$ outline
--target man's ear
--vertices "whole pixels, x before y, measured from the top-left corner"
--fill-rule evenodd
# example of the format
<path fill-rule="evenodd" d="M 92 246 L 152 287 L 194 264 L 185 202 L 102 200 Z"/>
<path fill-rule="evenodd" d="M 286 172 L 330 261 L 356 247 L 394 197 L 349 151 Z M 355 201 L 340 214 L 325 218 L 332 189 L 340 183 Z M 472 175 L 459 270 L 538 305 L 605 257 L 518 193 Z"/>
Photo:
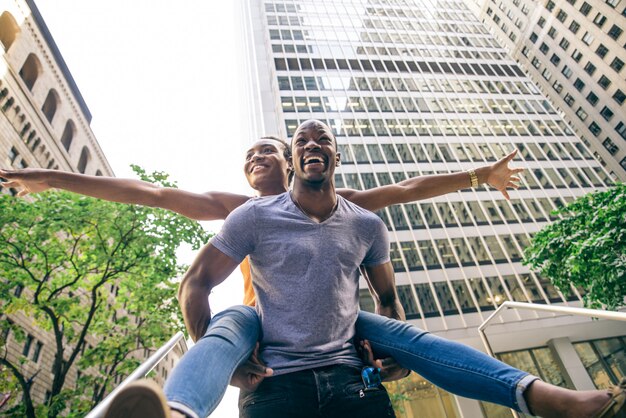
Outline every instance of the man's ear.
<path fill-rule="evenodd" d="M 287 169 L 288 171 L 292 171 L 294 170 L 293 165 L 292 158 L 289 158 L 287 161 Z"/>
<path fill-rule="evenodd" d="M 341 156 L 340 152 L 337 152 L 336 155 L 336 167 L 340 166 L 341 164 Z"/>

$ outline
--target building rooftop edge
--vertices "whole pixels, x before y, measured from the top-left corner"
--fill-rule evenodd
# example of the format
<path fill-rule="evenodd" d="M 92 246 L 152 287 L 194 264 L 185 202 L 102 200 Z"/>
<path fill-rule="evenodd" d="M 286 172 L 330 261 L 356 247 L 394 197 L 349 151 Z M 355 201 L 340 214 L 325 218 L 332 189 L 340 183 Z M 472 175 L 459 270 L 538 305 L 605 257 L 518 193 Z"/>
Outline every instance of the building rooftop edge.
<path fill-rule="evenodd" d="M 88 123 L 91 124 L 92 115 L 69 69 L 63 58 L 61 53 L 52 36 L 43 18 L 36 5 L 34 0 L 25 0 L 31 10 L 33 18 L 38 26 L 50 49 L 59 67 L 63 73 L 69 86 L 77 101 Z"/>

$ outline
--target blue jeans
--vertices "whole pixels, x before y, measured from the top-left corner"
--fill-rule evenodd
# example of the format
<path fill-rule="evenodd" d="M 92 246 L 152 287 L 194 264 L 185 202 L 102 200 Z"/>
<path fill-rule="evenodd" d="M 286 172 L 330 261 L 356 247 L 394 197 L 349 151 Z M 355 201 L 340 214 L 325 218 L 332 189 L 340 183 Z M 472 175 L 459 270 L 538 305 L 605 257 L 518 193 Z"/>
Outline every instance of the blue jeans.
<path fill-rule="evenodd" d="M 493 402 L 528 414 L 522 393 L 537 378 L 512 367 L 468 346 L 435 336 L 412 325 L 360 310 L 356 325 L 356 333 L 359 338 L 369 340 L 377 357 L 392 357 L 405 368 L 415 371 L 427 380 L 451 393 L 470 398 Z M 204 418 L 214 410 L 222 398 L 236 368 L 247 360 L 261 335 L 261 325 L 255 309 L 247 306 L 236 306 L 221 312 L 213 317 L 206 333 L 183 357 L 173 371 L 164 388 L 169 405 L 195 418 Z"/>
<path fill-rule="evenodd" d="M 334 365 L 288 373 L 265 379 L 254 392 L 241 391 L 239 402 L 240 418 L 342 418 L 347 417 L 374 418 L 395 417 L 392 405 L 385 389 L 382 385 L 365 391 L 361 375 L 361 368 L 350 365 Z"/>

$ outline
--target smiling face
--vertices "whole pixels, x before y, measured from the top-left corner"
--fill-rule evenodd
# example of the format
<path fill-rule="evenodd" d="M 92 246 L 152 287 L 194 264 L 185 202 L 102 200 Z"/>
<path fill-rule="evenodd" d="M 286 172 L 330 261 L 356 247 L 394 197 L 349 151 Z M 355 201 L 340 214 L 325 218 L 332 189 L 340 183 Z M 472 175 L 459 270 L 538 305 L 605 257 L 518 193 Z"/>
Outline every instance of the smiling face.
<path fill-rule="evenodd" d="M 320 184 L 328 180 L 332 180 L 335 168 L 338 164 L 340 159 L 340 155 L 337 151 L 337 147 L 335 138 L 330 128 L 322 122 L 315 120 L 309 120 L 302 123 L 297 129 L 292 139 L 292 160 L 295 173 L 297 178 L 311 184 Z"/>
<path fill-rule="evenodd" d="M 285 156 L 285 145 L 277 140 L 266 138 L 255 142 L 252 146 L 246 153 L 244 168 L 244 173 L 251 187 L 259 192 L 261 196 L 281 193 L 287 190 L 289 173 L 292 171 L 291 164 Z"/>

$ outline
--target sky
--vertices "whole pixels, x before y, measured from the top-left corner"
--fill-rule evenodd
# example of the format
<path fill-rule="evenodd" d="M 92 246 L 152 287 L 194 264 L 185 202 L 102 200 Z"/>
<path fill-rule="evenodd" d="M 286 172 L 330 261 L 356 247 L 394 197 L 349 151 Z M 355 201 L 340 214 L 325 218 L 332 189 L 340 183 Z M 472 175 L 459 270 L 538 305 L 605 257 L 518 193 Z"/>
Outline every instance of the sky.
<path fill-rule="evenodd" d="M 91 128 L 117 177 L 134 177 L 129 164 L 137 164 L 150 171 L 165 171 L 184 189 L 196 192 L 215 190 L 251 194 L 242 172 L 244 150 L 250 139 L 242 137 L 238 124 L 239 68 L 233 53 L 239 47 L 235 17 L 236 1 L 174 0 L 36 0 L 37 5 L 92 115 Z M 236 273 L 211 293 L 211 305 L 215 312 L 243 301 L 241 276 Z M 231 418 L 237 415 L 237 390 L 231 388 L 212 417 Z M 195 253 L 188 248 L 179 252 L 179 261 L 190 264 Z M 222 222 L 207 222 L 202 225 L 210 231 L 218 231 Z"/>

